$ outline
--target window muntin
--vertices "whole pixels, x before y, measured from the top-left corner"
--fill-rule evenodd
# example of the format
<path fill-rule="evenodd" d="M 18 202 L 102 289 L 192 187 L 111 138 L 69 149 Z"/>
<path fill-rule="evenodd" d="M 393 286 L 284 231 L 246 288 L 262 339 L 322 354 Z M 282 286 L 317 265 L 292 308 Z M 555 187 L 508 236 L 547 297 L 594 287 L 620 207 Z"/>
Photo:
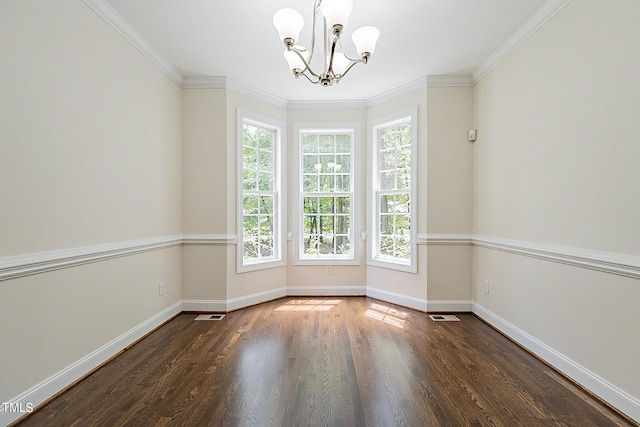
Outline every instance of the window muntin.
<path fill-rule="evenodd" d="M 415 159 L 415 114 L 395 120 L 387 121 L 371 127 L 374 144 L 372 182 L 372 212 L 371 217 L 373 226 L 369 262 L 378 265 L 412 271 L 415 270 L 415 232 L 412 228 L 415 216 L 413 209 L 415 198 L 413 179 Z"/>
<path fill-rule="evenodd" d="M 279 173 L 280 127 L 252 120 L 243 115 L 239 124 L 239 130 L 241 141 L 239 152 L 242 158 L 241 169 L 239 175 L 240 184 L 239 229 L 240 240 L 238 254 L 239 260 L 238 265 L 240 271 L 249 270 L 253 267 L 267 267 L 274 262 L 282 262 L 283 258 L 279 235 L 281 226 L 280 211 L 280 180 Z"/>
<path fill-rule="evenodd" d="M 353 147 L 354 131 L 350 130 L 300 130 L 300 192 L 299 205 L 301 217 L 299 231 L 300 238 L 299 253 L 299 260 L 355 260 L 353 242 Z"/>

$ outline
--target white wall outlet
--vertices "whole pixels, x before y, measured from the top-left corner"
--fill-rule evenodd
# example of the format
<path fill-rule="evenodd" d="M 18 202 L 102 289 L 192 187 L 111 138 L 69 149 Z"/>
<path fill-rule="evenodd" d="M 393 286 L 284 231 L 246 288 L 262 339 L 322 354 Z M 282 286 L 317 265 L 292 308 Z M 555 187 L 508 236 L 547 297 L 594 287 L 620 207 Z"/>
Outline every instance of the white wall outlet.
<path fill-rule="evenodd" d="M 165 282 L 161 282 L 159 285 L 159 296 L 163 296 L 165 293 L 166 289 Z"/>
<path fill-rule="evenodd" d="M 326 266 L 326 274 L 328 275 L 332 275 L 333 273 L 333 267 L 331 266 Z"/>
<path fill-rule="evenodd" d="M 484 280 L 483 283 L 483 288 L 484 292 L 488 294 L 489 292 L 489 280 Z"/>

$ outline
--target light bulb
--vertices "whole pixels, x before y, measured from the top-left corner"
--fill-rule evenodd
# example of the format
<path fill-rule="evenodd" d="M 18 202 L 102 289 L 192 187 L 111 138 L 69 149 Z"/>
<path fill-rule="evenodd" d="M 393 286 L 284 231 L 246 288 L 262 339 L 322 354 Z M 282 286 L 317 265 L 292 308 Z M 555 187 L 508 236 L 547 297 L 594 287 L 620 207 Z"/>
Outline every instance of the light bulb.
<path fill-rule="evenodd" d="M 357 53 L 361 56 L 374 53 L 377 41 L 380 35 L 380 31 L 376 27 L 370 26 L 364 26 L 366 27 L 361 27 L 355 30 L 352 35 L 352 39 L 356 47 Z"/>
<path fill-rule="evenodd" d="M 348 18 L 353 8 L 353 4 L 352 0 L 323 0 L 320 7 L 321 12 L 327 23 L 327 27 L 333 30 L 336 25 L 341 26 L 340 31 L 347 25 Z"/>
<path fill-rule="evenodd" d="M 273 23 L 279 34 L 281 40 L 286 41 L 287 39 L 291 39 L 295 42 L 299 37 L 300 32 L 304 25 L 304 20 L 301 14 L 293 9 L 285 8 L 277 11 L 273 18 Z"/>

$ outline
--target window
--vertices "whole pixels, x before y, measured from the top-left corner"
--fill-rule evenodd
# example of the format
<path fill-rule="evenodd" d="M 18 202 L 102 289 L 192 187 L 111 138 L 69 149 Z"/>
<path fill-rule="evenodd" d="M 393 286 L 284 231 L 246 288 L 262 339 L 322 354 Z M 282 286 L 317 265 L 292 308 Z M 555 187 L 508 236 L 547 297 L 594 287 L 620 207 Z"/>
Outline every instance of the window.
<path fill-rule="evenodd" d="M 280 153 L 282 126 L 267 118 L 262 118 L 238 111 L 238 157 L 242 159 L 238 173 L 238 213 L 238 233 L 240 237 L 238 245 L 238 272 L 284 264 L 281 234 L 283 221 L 281 213 L 282 207 L 280 165 Z"/>
<path fill-rule="evenodd" d="M 299 129 L 299 158 L 298 239 L 298 254 L 297 259 L 298 263 L 354 262 L 356 249 L 354 242 L 354 196 L 353 192 L 354 184 L 353 174 L 354 156 L 354 128 L 348 129 Z"/>
<path fill-rule="evenodd" d="M 416 252 L 415 237 L 415 189 L 416 129 L 415 120 L 417 109 L 408 114 L 373 123 L 370 128 L 373 145 L 371 158 L 372 172 L 370 179 L 371 187 L 370 222 L 372 230 L 369 246 L 369 264 L 409 271 L 416 272 L 415 259 Z"/>

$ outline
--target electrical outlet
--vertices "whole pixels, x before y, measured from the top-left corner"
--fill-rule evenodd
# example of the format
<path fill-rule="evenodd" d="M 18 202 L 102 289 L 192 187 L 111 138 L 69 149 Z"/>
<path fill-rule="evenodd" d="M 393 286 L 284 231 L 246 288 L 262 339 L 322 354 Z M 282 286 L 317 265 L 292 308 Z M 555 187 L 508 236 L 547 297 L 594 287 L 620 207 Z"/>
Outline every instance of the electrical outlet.
<path fill-rule="evenodd" d="M 484 280 L 483 283 L 483 288 L 484 292 L 488 294 L 489 292 L 489 280 Z"/>
<path fill-rule="evenodd" d="M 159 296 L 163 296 L 165 293 L 166 288 L 165 286 L 165 282 L 161 282 L 159 285 Z"/>
<path fill-rule="evenodd" d="M 328 275 L 332 275 L 333 273 L 333 267 L 331 266 L 326 266 L 326 274 Z"/>

